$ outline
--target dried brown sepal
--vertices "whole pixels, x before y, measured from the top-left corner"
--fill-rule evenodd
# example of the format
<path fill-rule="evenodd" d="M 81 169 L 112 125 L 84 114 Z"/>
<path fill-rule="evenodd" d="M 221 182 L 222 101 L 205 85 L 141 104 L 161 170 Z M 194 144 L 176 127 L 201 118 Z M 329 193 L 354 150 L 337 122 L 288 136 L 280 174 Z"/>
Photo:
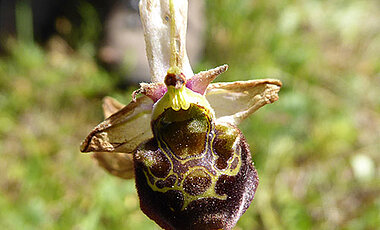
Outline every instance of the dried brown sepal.
<path fill-rule="evenodd" d="M 132 154 L 125 153 L 107 152 L 95 152 L 92 156 L 98 163 L 98 165 L 113 175 L 124 179 L 130 179 L 134 178 L 133 158 Z"/>
<path fill-rule="evenodd" d="M 273 79 L 259 79 L 261 80 L 240 81 L 224 83 L 213 83 L 208 86 L 206 93 L 206 97 L 216 114 L 217 120 L 235 125 L 237 125 L 243 120 L 263 106 L 275 102 L 278 98 L 278 93 L 282 85 L 281 81 Z"/>
<path fill-rule="evenodd" d="M 143 96 L 138 98 L 135 102 L 133 101 L 98 125 L 94 129 L 86 138 L 82 143 L 80 148 L 81 152 L 112 152 L 133 153 L 137 146 L 142 142 L 152 137 L 153 135 L 150 126 L 150 122 L 153 102 L 150 98 Z"/>
<path fill-rule="evenodd" d="M 113 175 L 125 179 L 130 179 L 134 178 L 133 159 L 132 154 L 125 153 L 109 152 L 96 152 L 91 156 L 97 161 L 98 165 Z M 104 117 L 107 118 L 122 109 L 124 105 L 113 98 L 109 97 L 105 97 L 103 100 L 103 107 Z"/>
<path fill-rule="evenodd" d="M 102 109 L 103 107 L 103 112 L 105 119 L 106 119 L 120 110 L 124 107 L 126 106 L 115 99 L 111 97 L 108 96 L 103 99 Z"/>

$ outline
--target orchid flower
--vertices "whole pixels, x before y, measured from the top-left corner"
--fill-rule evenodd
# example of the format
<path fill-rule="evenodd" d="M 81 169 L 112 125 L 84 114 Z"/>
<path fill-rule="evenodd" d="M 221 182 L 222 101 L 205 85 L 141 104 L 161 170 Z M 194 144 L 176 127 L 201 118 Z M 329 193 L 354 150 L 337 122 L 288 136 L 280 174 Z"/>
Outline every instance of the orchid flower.
<path fill-rule="evenodd" d="M 240 217 L 251 204 L 258 185 L 258 176 L 252 162 L 249 147 L 243 135 L 236 125 L 261 107 L 277 100 L 281 82 L 273 79 L 242 81 L 227 83 L 210 83 L 219 75 L 226 71 L 229 66 L 225 65 L 194 75 L 187 56 L 185 40 L 187 17 L 187 0 L 178 1 L 168 0 L 140 0 L 140 13 L 143 26 L 152 83 L 141 83 L 140 89 L 134 92 L 132 102 L 125 106 L 110 97 L 105 98 L 103 107 L 106 120 L 94 128 L 81 145 L 81 152 L 95 152 L 93 156 L 101 166 L 114 175 L 127 179 L 134 177 L 142 211 L 164 229 L 232 229 Z"/>

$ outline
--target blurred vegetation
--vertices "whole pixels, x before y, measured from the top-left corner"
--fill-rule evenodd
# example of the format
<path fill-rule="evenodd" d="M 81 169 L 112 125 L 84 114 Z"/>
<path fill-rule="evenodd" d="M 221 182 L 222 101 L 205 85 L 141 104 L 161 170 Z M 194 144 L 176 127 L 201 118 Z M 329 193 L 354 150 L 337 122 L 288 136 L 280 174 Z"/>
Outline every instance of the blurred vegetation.
<path fill-rule="evenodd" d="M 208 21 L 205 56 L 195 70 L 200 71 L 225 63 L 230 65 L 229 71 L 217 80 L 224 81 L 244 80 L 256 78 L 279 78 L 283 83 L 279 101 L 260 110 L 241 125 L 254 154 L 253 159 L 260 175 L 260 184 L 254 201 L 235 229 L 374 229 L 380 227 L 380 57 L 380 6 L 378 2 L 349 0 L 321 1 L 314 0 L 294 1 L 208 0 L 206 4 Z M 96 63 L 96 47 L 100 31 L 95 10 L 87 3 L 79 6 L 83 21 L 80 28 L 73 28 L 71 36 L 54 35 L 45 45 L 34 44 L 28 27 L 23 29 L 20 22 L 18 28 L 19 38 L 5 40 L 7 55 L 0 58 L 0 229 L 159 229 L 140 211 L 133 181 L 125 181 L 109 175 L 96 166 L 89 155 L 79 154 L 79 144 L 91 129 L 103 119 L 101 108 L 102 98 L 108 94 L 127 104 L 134 86 L 126 89 L 120 86 L 121 77 L 106 71 Z M 28 16 L 28 7 L 19 7 L 18 15 Z"/>

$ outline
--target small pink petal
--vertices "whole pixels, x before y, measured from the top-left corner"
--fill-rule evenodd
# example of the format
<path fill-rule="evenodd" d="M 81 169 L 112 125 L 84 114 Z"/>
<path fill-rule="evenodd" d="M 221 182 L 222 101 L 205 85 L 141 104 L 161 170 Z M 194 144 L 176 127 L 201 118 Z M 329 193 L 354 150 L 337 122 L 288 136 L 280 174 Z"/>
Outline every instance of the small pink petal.
<path fill-rule="evenodd" d="M 166 85 L 164 83 L 158 82 L 160 83 L 140 83 L 140 89 L 137 90 L 133 92 L 132 96 L 133 100 L 137 100 L 136 99 L 137 94 L 141 93 L 147 96 L 152 99 L 154 103 L 158 101 L 159 99 L 163 97 L 163 96 L 167 91 Z"/>
<path fill-rule="evenodd" d="M 210 70 L 200 72 L 189 79 L 188 80 L 185 86 L 193 91 L 203 95 L 207 88 L 210 83 L 219 75 L 223 73 L 228 70 L 228 65 L 223 65 Z"/>

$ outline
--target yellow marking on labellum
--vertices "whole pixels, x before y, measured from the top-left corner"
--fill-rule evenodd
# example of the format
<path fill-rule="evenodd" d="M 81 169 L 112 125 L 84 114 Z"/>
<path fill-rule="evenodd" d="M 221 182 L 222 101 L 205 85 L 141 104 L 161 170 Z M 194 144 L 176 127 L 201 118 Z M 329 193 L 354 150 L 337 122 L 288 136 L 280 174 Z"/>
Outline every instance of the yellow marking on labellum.
<path fill-rule="evenodd" d="M 185 210 L 191 202 L 199 199 L 214 198 L 222 200 L 227 200 L 227 194 L 222 195 L 216 194 L 216 185 L 218 180 L 222 175 L 235 176 L 239 173 L 242 164 L 241 159 L 241 153 L 238 145 L 241 137 L 237 134 L 231 147 L 233 148 L 233 153 L 227 162 L 228 166 L 224 169 L 221 170 L 215 167 L 218 156 L 213 149 L 213 144 L 217 135 L 213 132 L 212 139 L 207 141 L 210 145 L 211 151 L 213 158 L 211 164 L 213 168 L 214 174 L 202 166 L 191 167 L 184 173 L 180 175 L 174 171 L 174 167 L 172 159 L 176 156 L 171 151 L 167 152 L 161 147 L 161 141 L 158 141 L 158 146 L 169 160 L 171 167 L 170 171 L 165 178 L 158 178 L 153 175 L 148 166 L 144 173 L 149 187 L 154 191 L 164 193 L 173 190 L 180 191 L 184 198 L 184 202 L 181 211 Z M 201 178 L 205 179 L 209 178 L 211 181 L 206 189 L 206 187 L 200 188 L 205 190 L 199 194 L 193 195 L 189 193 L 188 188 L 186 192 L 185 183 L 186 179 L 192 174 L 196 180 L 198 175 Z M 158 181 L 164 181 L 174 174 L 176 179 L 172 186 L 160 188 L 156 185 Z M 201 158 L 193 156 L 188 159 L 177 159 L 182 165 L 191 160 L 195 160 Z M 232 168 L 232 164 L 236 158 L 238 162 L 235 168 Z M 224 130 L 231 127 L 219 126 L 217 127 Z M 149 178 L 148 173 L 154 180 L 152 184 Z M 223 134 L 231 135 L 232 133 L 228 132 Z M 231 138 L 235 138 L 233 134 Z M 204 158 L 204 155 L 200 156 Z"/>
<path fill-rule="evenodd" d="M 228 166 L 226 169 L 222 170 L 224 175 L 232 176 L 236 176 L 240 170 L 240 168 L 242 163 L 241 156 L 241 152 L 239 155 L 236 150 L 238 144 L 240 140 L 240 137 L 237 137 L 233 146 L 234 151 L 233 154 L 227 162 Z M 236 157 L 238 158 L 238 165 L 235 167 L 237 168 L 232 169 L 232 164 Z M 214 167 L 217 164 L 213 164 Z"/>
<path fill-rule="evenodd" d="M 176 181 L 172 187 L 168 187 L 158 188 L 155 183 L 159 180 L 153 176 L 149 171 L 149 173 L 154 179 L 155 180 L 154 184 L 151 183 L 147 174 L 148 172 L 144 171 L 145 177 L 146 175 L 147 182 L 149 186 L 153 191 L 158 192 L 165 193 L 171 190 L 173 190 L 180 191 L 184 197 L 184 203 L 181 209 L 182 212 L 191 202 L 199 199 L 212 198 L 216 198 L 221 200 L 225 200 L 227 199 L 227 195 L 226 194 L 222 195 L 218 195 L 215 190 L 217 180 L 218 180 L 220 175 L 216 177 L 214 176 L 209 172 L 208 172 L 206 168 L 200 166 L 194 167 L 193 167 L 185 173 L 182 180 L 179 186 L 177 182 L 178 180 L 177 174 L 171 171 L 168 176 L 164 179 L 159 179 L 164 181 L 167 178 L 172 175 L 176 175 Z M 185 180 L 189 174 L 198 169 L 200 169 L 204 171 L 209 175 L 211 179 L 211 183 L 207 190 L 200 194 L 196 195 L 191 195 L 184 190 L 183 184 Z"/>
<path fill-rule="evenodd" d="M 193 167 L 185 173 L 184 178 L 181 182 L 181 186 L 183 189 L 183 184 L 186 178 L 194 171 L 198 169 L 203 169 L 211 178 L 211 183 L 207 190 L 202 193 L 198 195 L 191 195 L 187 193 L 187 192 L 183 190 L 183 194 L 185 198 L 184 200 L 184 204 L 181 210 L 182 211 L 193 201 L 200 199 L 211 198 L 216 198 L 221 200 L 225 200 L 227 199 L 227 195 L 226 194 L 222 195 L 218 195 L 215 190 L 215 187 L 220 175 L 216 176 L 213 176 L 206 168 L 199 166 L 197 167 Z"/>

